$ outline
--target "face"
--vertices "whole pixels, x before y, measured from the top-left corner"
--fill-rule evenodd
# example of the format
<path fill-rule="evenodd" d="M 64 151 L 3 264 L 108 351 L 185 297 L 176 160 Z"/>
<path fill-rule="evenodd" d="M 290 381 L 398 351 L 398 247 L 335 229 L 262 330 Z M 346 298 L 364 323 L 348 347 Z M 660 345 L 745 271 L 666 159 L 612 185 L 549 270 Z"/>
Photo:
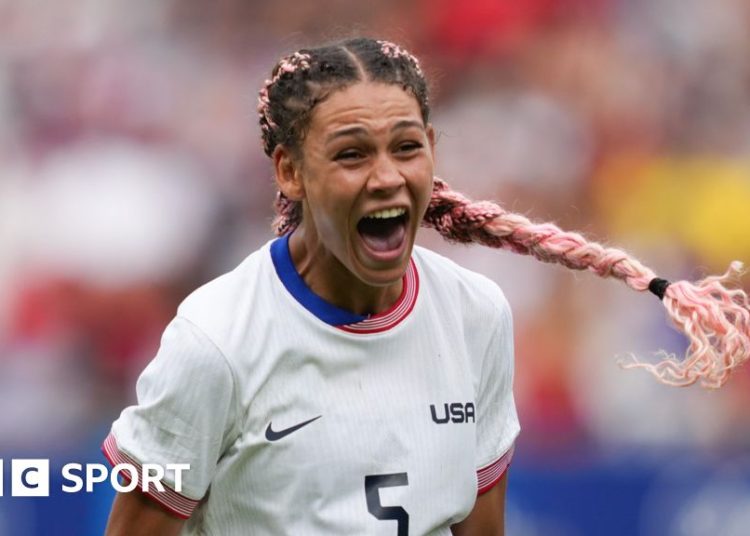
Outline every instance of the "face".
<path fill-rule="evenodd" d="M 292 180 L 280 185 L 289 198 L 303 201 L 303 232 L 307 243 L 314 245 L 313 263 L 337 273 L 333 265 L 337 263 L 366 285 L 385 286 L 398 282 L 408 266 L 416 234 L 432 192 L 434 135 L 431 127 L 423 123 L 417 100 L 399 86 L 379 83 L 362 82 L 335 92 L 314 108 L 308 131 L 302 145 L 302 157 L 294 169 Z"/>

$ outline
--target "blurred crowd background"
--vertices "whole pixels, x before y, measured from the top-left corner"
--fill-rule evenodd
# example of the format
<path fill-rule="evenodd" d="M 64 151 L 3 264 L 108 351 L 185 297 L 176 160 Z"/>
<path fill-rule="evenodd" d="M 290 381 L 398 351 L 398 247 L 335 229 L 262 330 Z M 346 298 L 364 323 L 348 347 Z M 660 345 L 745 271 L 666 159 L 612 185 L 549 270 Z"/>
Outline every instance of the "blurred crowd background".
<path fill-rule="evenodd" d="M 271 237 L 273 186 L 270 163 L 262 153 L 255 109 L 257 91 L 279 57 L 304 46 L 364 33 L 406 44 L 420 59 L 431 80 L 439 175 L 474 198 L 492 198 L 537 220 L 549 220 L 635 254 L 665 278 L 695 278 L 724 271 L 733 259 L 750 262 L 750 5 L 746 0 L 387 0 L 377 2 L 258 0 L 0 0 L 0 407 L 0 458 L 52 458 L 52 464 L 105 461 L 97 450 L 111 423 L 134 398 L 134 380 L 156 351 L 162 330 L 191 289 L 230 269 Z M 510 476 L 507 528 L 511 536 L 647 535 L 729 536 L 750 534 L 750 367 L 739 372 L 719 391 L 663 387 L 644 371 L 622 371 L 616 360 L 631 353 L 647 361 L 660 349 L 681 354 L 685 342 L 669 325 L 657 298 L 632 292 L 621 284 L 486 248 L 449 245 L 425 229 L 421 242 L 494 279 L 504 288 L 514 310 L 516 338 L 516 401 L 523 426 Z M 0 498 L 0 535 L 101 535 L 113 493 L 103 485 L 94 493 L 38 499 Z"/>

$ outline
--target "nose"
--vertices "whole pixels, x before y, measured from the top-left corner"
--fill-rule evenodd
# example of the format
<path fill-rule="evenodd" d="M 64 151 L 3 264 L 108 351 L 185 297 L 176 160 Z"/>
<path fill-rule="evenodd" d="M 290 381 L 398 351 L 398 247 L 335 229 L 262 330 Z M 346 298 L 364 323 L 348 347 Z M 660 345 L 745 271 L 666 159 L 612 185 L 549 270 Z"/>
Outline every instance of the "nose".
<path fill-rule="evenodd" d="M 390 193 L 402 187 L 406 182 L 397 163 L 393 159 L 388 156 L 380 156 L 375 162 L 373 167 L 369 175 L 366 186 L 369 193 Z"/>

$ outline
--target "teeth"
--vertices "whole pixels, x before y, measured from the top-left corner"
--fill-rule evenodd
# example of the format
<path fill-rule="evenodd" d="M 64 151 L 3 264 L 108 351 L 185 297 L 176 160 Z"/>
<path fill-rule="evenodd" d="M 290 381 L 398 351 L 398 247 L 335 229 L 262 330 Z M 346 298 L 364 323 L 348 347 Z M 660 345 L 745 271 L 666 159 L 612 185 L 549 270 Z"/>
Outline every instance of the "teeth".
<path fill-rule="evenodd" d="M 404 214 L 407 211 L 403 208 L 392 208 L 390 209 L 386 209 L 374 212 L 365 216 L 368 218 L 378 219 L 382 219 L 398 217 Z"/>

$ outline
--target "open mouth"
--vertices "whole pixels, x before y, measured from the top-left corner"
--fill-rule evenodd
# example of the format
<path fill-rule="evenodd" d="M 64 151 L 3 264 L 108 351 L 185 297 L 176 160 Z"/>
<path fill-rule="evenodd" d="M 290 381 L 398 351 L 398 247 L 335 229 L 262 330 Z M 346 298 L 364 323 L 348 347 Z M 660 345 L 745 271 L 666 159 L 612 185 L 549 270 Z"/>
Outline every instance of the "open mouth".
<path fill-rule="evenodd" d="M 366 246 L 372 251 L 378 253 L 387 253 L 400 249 L 404 242 L 408 217 L 408 211 L 403 208 L 392 208 L 373 212 L 360 219 L 357 225 L 358 232 Z"/>

